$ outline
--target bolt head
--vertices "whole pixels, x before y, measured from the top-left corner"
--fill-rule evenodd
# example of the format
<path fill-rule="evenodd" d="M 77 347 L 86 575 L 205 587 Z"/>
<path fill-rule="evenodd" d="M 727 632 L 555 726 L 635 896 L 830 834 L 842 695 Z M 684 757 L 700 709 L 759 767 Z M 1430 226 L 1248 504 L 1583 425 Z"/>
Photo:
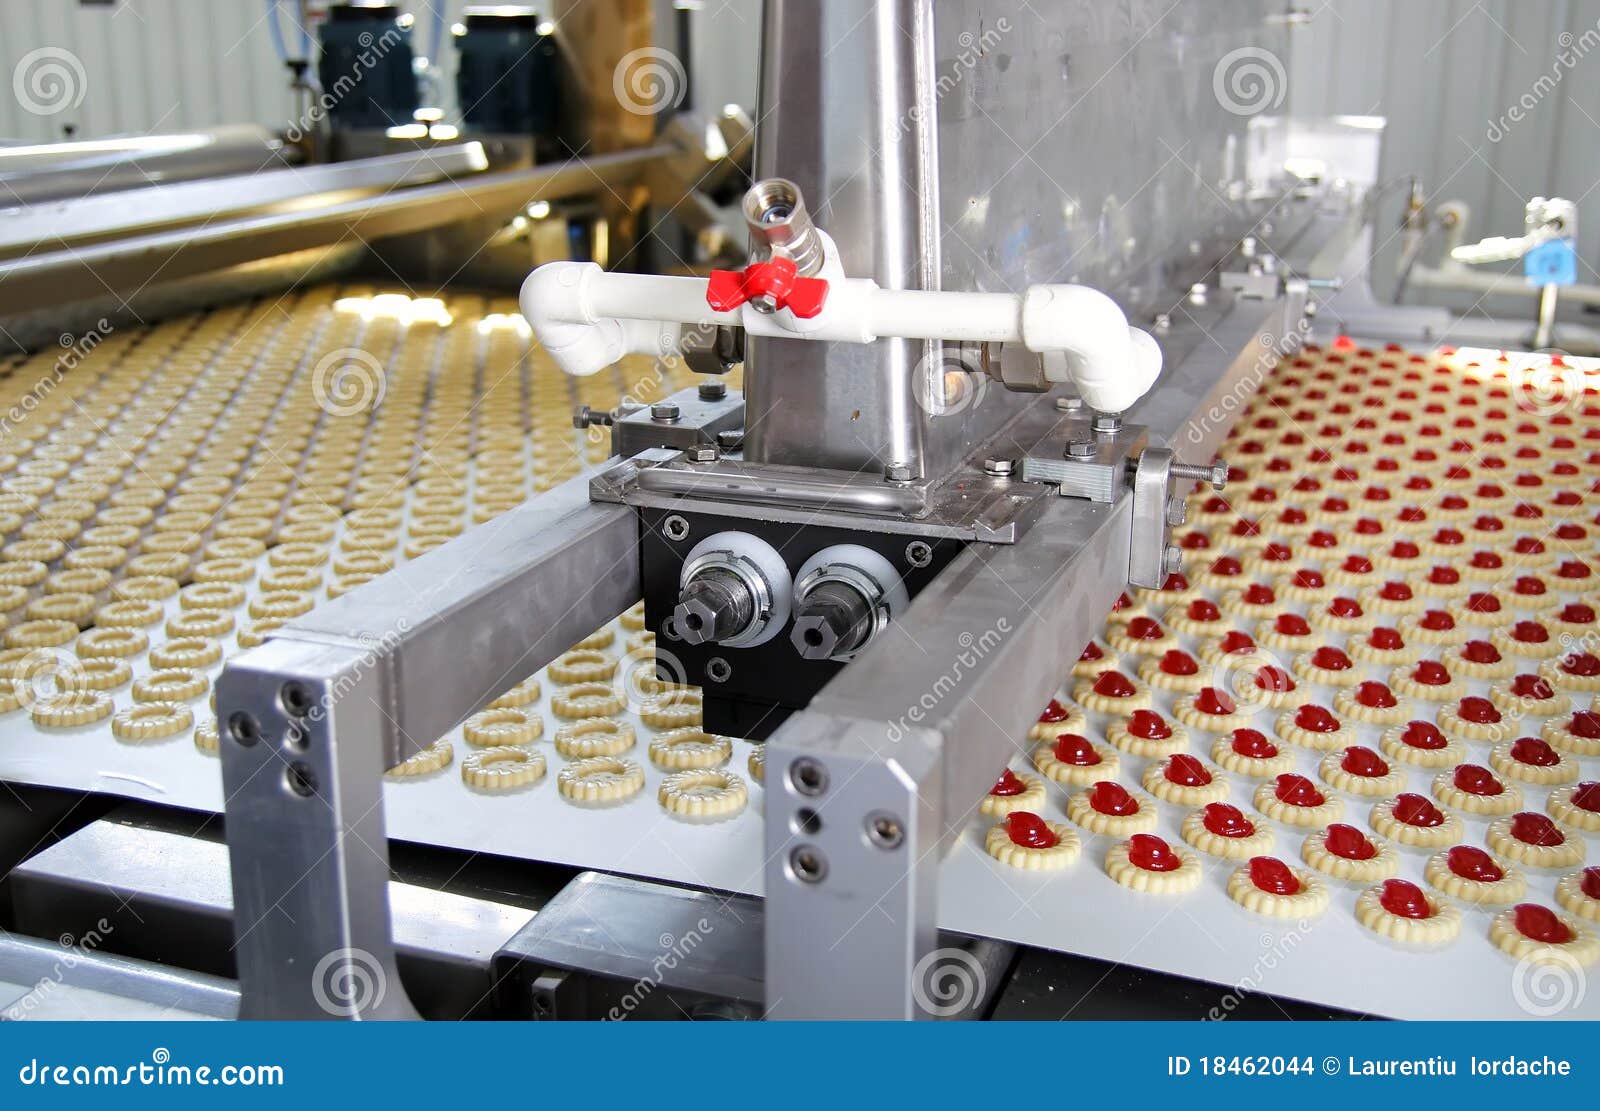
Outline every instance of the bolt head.
<path fill-rule="evenodd" d="M 659 402 L 651 405 L 651 417 L 653 421 L 668 423 L 677 422 L 681 417 L 681 409 L 675 402 Z"/>
<path fill-rule="evenodd" d="M 1229 476 L 1229 466 L 1225 461 L 1218 459 L 1211 463 L 1209 481 L 1214 490 L 1221 491 L 1226 487 Z"/>
<path fill-rule="evenodd" d="M 1122 427 L 1121 414 L 1109 413 L 1099 413 L 1094 416 L 1091 427 L 1093 431 L 1098 434 L 1110 435 L 1119 432 Z"/>
<path fill-rule="evenodd" d="M 1163 558 L 1163 565 L 1166 573 L 1173 574 L 1181 571 L 1183 564 L 1183 554 L 1181 549 L 1174 545 L 1169 545 L 1164 549 Z"/>
<path fill-rule="evenodd" d="M 716 438 L 718 447 L 723 451 L 734 451 L 742 447 L 744 434 L 742 429 L 729 429 L 717 433 Z"/>
<path fill-rule="evenodd" d="M 906 463 L 891 463 L 885 469 L 885 478 L 891 482 L 911 482 L 914 476 L 911 466 Z"/>
<path fill-rule="evenodd" d="M 839 641 L 837 632 L 829 621 L 821 616 L 803 616 L 796 619 L 791 630 L 791 641 L 803 658 L 817 660 L 831 658 L 838 649 Z"/>
<path fill-rule="evenodd" d="M 1186 503 L 1180 495 L 1168 499 L 1166 516 L 1169 525 L 1176 526 L 1184 524 L 1186 520 Z"/>
<path fill-rule="evenodd" d="M 1054 403 L 1056 410 L 1064 412 L 1075 412 L 1081 410 L 1083 406 L 1083 402 L 1081 398 L 1074 396 L 1065 396 L 1056 398 Z"/>
<path fill-rule="evenodd" d="M 717 401 L 725 399 L 727 395 L 727 389 L 726 384 L 718 381 L 707 381 L 699 384 L 698 389 L 698 395 L 701 400 L 710 401 Z"/>
<path fill-rule="evenodd" d="M 689 460 L 696 463 L 715 463 L 719 457 L 719 451 L 715 445 L 703 444 L 690 448 L 687 453 Z"/>
<path fill-rule="evenodd" d="M 983 468 L 986 474 L 991 477 L 1000 478 L 1008 477 L 1012 474 L 1014 465 L 1011 459 L 989 458 L 984 461 Z"/>
<path fill-rule="evenodd" d="M 717 616 L 716 610 L 702 598 L 691 598 L 679 603 L 674 610 L 673 618 L 675 627 L 683 641 L 692 645 L 710 643 L 713 639 Z"/>
<path fill-rule="evenodd" d="M 1073 459 L 1086 459 L 1093 458 L 1097 452 L 1097 448 L 1094 442 L 1090 440 L 1077 440 L 1069 442 L 1066 446 L 1065 457 Z"/>

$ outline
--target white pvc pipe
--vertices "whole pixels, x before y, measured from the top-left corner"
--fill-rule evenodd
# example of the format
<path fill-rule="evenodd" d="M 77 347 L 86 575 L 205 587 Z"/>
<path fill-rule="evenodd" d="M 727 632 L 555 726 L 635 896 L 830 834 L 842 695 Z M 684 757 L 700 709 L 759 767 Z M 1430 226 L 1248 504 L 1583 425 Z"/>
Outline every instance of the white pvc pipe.
<path fill-rule="evenodd" d="M 824 310 L 813 319 L 798 322 L 786 311 L 764 315 L 747 305 L 736 311 L 716 312 L 706 304 L 706 278 L 610 273 L 593 263 L 557 262 L 536 268 L 521 288 L 521 309 L 546 350 L 567 373 L 583 376 L 595 373 L 629 353 L 665 354 L 675 350 L 683 326 L 740 325 L 753 335 L 866 343 L 882 338 L 1019 343 L 1038 354 L 1063 354 L 1066 367 L 1059 380 L 1070 380 L 1089 407 L 1117 413 L 1131 406 L 1153 383 L 1162 365 L 1159 348 L 1148 334 L 1133 328 L 1112 299 L 1089 287 L 1073 285 L 1034 286 L 1022 294 L 928 291 L 886 291 L 867 279 L 832 280 Z"/>

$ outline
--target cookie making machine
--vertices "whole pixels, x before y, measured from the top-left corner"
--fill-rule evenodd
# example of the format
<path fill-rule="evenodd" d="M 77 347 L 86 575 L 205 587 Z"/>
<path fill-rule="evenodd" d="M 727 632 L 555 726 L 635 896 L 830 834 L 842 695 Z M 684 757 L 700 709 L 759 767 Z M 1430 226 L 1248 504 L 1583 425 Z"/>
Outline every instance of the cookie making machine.
<path fill-rule="evenodd" d="M 707 729 L 766 739 L 763 996 L 770 1017 L 919 1017 L 915 978 L 935 950 L 938 865 L 949 844 L 1121 590 L 1161 584 L 1178 563 L 1168 538 L 1191 482 L 1225 482 L 1213 452 L 1264 368 L 1304 334 L 1309 288 L 1352 208 L 1305 184 L 1247 180 L 1244 155 L 1262 130 L 1211 92 L 1219 56 L 1240 43 L 1286 34 L 1267 3 L 1179 6 L 1154 40 L 1109 37 L 1088 4 L 1051 8 L 1049 36 L 1022 31 L 1027 5 L 917 0 L 767 1 L 764 16 L 755 182 L 742 203 L 750 234 L 749 265 L 702 278 L 611 274 L 590 263 L 549 263 L 527 278 L 521 305 L 543 347 L 569 374 L 590 375 L 632 351 L 688 360 L 704 383 L 649 406 L 579 416 L 611 426 L 611 462 L 295 621 L 229 665 L 217 685 L 236 920 L 242 1017 L 322 1017 L 307 970 L 339 952 L 371 954 L 396 986 L 381 775 L 642 596 L 666 677 L 703 688 Z M 1078 102 L 1057 101 L 1069 66 L 1105 70 Z M 1007 136 L 1043 103 L 1054 107 L 1031 152 Z M 389 990 L 369 1017 L 410 1017 L 405 992 Z M 745 391 L 727 389 L 722 373 L 742 362 Z"/>

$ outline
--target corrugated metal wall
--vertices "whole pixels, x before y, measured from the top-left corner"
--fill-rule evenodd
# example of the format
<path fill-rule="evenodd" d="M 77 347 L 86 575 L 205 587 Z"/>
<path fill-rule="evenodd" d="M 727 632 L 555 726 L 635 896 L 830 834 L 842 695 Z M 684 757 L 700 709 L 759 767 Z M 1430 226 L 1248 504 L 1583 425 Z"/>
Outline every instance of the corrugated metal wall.
<path fill-rule="evenodd" d="M 1473 210 L 1472 236 L 1520 234 L 1524 201 L 1535 194 L 1580 198 L 1580 253 L 1588 270 L 1582 281 L 1600 282 L 1594 268 L 1600 257 L 1600 74 L 1600 0 L 1306 0 L 1314 19 L 1296 30 L 1290 63 L 1292 108 L 1302 114 L 1383 114 L 1389 121 L 1383 160 L 1385 176 L 1419 172 L 1433 198 L 1465 200 Z M 1385 208 L 1390 229 L 1401 203 L 1397 196 Z M 1379 270 L 1392 263 L 1392 252 L 1380 255 Z"/>

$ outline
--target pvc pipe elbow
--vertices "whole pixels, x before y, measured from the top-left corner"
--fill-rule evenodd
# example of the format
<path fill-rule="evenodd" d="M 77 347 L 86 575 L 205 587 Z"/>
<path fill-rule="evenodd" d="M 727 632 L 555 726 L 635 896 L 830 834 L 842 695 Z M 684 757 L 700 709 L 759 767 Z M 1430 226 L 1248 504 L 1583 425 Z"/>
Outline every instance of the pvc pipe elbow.
<path fill-rule="evenodd" d="M 523 284 L 519 297 L 520 308 L 540 344 L 565 373 L 576 376 L 589 376 L 613 364 L 629 351 L 622 321 L 615 319 L 598 319 L 588 309 L 588 285 L 603 271 L 597 263 L 557 262 L 543 265 L 533 270 Z"/>
<path fill-rule="evenodd" d="M 1153 384 L 1161 369 L 1162 355 L 1154 339 L 1142 330 L 1130 327 L 1123 312 L 1110 297 L 1091 287 L 1076 285 L 1050 285 L 1030 288 L 1023 301 L 1021 317 L 1022 342 L 1035 352 L 1061 351 L 1065 356 L 1067 375 L 1086 404 L 1100 411 L 1121 412 L 1131 407 Z"/>

